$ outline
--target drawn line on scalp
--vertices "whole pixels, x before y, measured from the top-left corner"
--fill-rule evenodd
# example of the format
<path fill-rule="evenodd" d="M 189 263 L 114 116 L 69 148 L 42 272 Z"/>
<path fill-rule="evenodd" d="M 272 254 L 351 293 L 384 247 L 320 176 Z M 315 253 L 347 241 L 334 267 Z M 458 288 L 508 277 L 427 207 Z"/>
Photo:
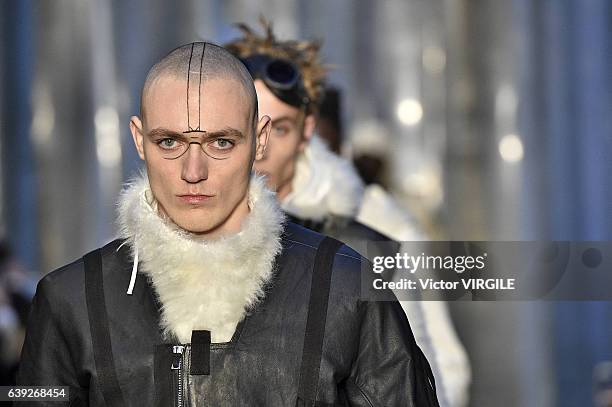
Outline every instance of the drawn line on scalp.
<path fill-rule="evenodd" d="M 200 61 L 199 83 L 198 92 L 198 128 L 196 129 L 200 130 L 201 120 L 200 122 L 201 116 L 201 98 L 202 76 L 202 70 L 204 55 L 205 50 L 206 46 L 206 42 L 203 43 L 202 53 Z"/>
<path fill-rule="evenodd" d="M 186 97 L 188 126 L 188 130 L 192 130 L 191 126 L 190 126 L 189 105 L 189 84 L 190 80 L 191 64 L 193 53 L 193 51 L 195 43 L 191 43 L 191 49 L 188 68 L 187 73 L 187 93 Z"/>

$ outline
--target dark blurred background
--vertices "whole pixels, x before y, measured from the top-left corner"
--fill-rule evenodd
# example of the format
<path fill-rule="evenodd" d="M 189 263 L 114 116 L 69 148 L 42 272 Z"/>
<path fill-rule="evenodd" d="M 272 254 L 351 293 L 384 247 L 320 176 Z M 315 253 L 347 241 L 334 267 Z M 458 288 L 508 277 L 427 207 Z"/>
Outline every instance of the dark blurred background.
<path fill-rule="evenodd" d="M 376 180 L 386 186 L 434 238 L 449 240 L 612 240 L 612 40 L 612 0 L 299 0 L 238 1 L 92 0 L 0 1 L 0 235 L 3 255 L 0 264 L 0 336 L 2 377 L 8 376 L 19 351 L 23 313 L 39 277 L 115 237 L 115 199 L 122 185 L 140 166 L 128 129 L 129 116 L 138 112 L 139 91 L 149 66 L 178 44 L 204 39 L 221 44 L 239 35 L 232 23 L 245 21 L 255 27 L 261 14 L 271 20 L 280 39 L 321 38 L 323 59 L 332 66 L 329 83 L 339 90 L 340 110 L 335 116 L 343 135 L 341 151 L 377 173 Z M 535 302 L 449 303 L 456 329 L 467 349 L 472 366 L 471 406 L 567 406 L 612 405 L 595 399 L 612 385 L 612 305 L 608 302 Z"/>

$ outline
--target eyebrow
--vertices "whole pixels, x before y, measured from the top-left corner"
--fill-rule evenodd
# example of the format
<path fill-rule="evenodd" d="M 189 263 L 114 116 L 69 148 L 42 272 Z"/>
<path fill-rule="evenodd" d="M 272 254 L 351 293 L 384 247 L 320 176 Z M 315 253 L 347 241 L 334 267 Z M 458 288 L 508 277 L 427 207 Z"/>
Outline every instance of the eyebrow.
<path fill-rule="evenodd" d="M 231 136 L 236 138 L 245 139 L 245 135 L 240 131 L 236 129 L 230 127 L 226 127 L 220 130 L 210 131 L 202 131 L 206 136 L 208 138 L 213 138 L 226 137 Z M 158 127 L 148 132 L 148 137 L 165 136 L 170 136 L 180 138 L 186 138 L 185 132 L 181 133 L 161 127 Z"/>
<path fill-rule="evenodd" d="M 214 131 L 206 132 L 207 136 L 215 138 L 216 137 L 223 137 L 232 136 L 238 138 L 244 139 L 246 138 L 244 134 L 240 131 L 236 129 L 229 127 L 222 128 L 224 129 Z"/>
<path fill-rule="evenodd" d="M 183 135 L 175 131 L 170 130 L 162 127 L 158 127 L 149 131 L 147 134 L 149 137 L 162 136 L 166 136 L 183 137 Z"/>
<path fill-rule="evenodd" d="M 272 123 L 278 123 L 284 121 L 297 122 L 297 118 L 294 118 L 286 115 L 274 119 L 273 118 Z"/>

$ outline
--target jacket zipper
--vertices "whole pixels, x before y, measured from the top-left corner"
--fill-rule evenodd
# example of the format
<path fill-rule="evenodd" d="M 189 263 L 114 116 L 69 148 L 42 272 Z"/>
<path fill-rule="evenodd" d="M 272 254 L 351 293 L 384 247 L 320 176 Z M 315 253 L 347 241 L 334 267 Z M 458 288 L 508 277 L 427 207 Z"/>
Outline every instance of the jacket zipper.
<path fill-rule="evenodd" d="M 172 364 L 171 369 L 176 372 L 175 376 L 176 380 L 175 395 L 176 396 L 175 401 L 176 401 L 175 406 L 178 407 L 183 407 L 183 387 L 182 383 L 183 379 L 182 375 L 183 365 L 183 358 L 184 346 L 178 345 L 173 347 L 173 353 L 175 357 Z"/>

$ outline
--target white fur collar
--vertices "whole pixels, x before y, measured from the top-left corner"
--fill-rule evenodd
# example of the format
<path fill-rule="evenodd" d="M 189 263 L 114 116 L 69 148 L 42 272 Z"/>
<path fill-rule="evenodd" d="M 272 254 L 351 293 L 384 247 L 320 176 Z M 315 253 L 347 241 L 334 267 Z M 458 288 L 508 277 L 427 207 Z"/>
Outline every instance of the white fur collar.
<path fill-rule="evenodd" d="M 238 323 L 244 316 L 264 295 L 263 287 L 272 276 L 274 259 L 281 249 L 280 236 L 282 231 L 284 218 L 273 194 L 265 188 L 263 179 L 253 176 L 250 183 L 249 196 L 250 211 L 239 233 L 207 241 L 197 240 L 190 234 L 158 215 L 146 176 L 144 174 L 124 189 L 119 200 L 119 220 L 122 238 L 126 238 L 139 263 L 139 267 L 151 280 L 162 305 L 162 328 L 166 334 L 174 334 L 182 344 L 190 342 L 192 330 L 211 330 L 212 342 L 226 342 L 230 340 Z"/>
<path fill-rule="evenodd" d="M 303 153 L 299 156 L 294 177 L 292 183 L 292 192 L 280 203 L 285 211 L 300 218 L 319 221 L 330 215 L 342 216 L 354 218 L 357 214 L 364 194 L 364 185 L 349 161 L 332 153 L 320 138 L 315 135 L 308 144 Z"/>

